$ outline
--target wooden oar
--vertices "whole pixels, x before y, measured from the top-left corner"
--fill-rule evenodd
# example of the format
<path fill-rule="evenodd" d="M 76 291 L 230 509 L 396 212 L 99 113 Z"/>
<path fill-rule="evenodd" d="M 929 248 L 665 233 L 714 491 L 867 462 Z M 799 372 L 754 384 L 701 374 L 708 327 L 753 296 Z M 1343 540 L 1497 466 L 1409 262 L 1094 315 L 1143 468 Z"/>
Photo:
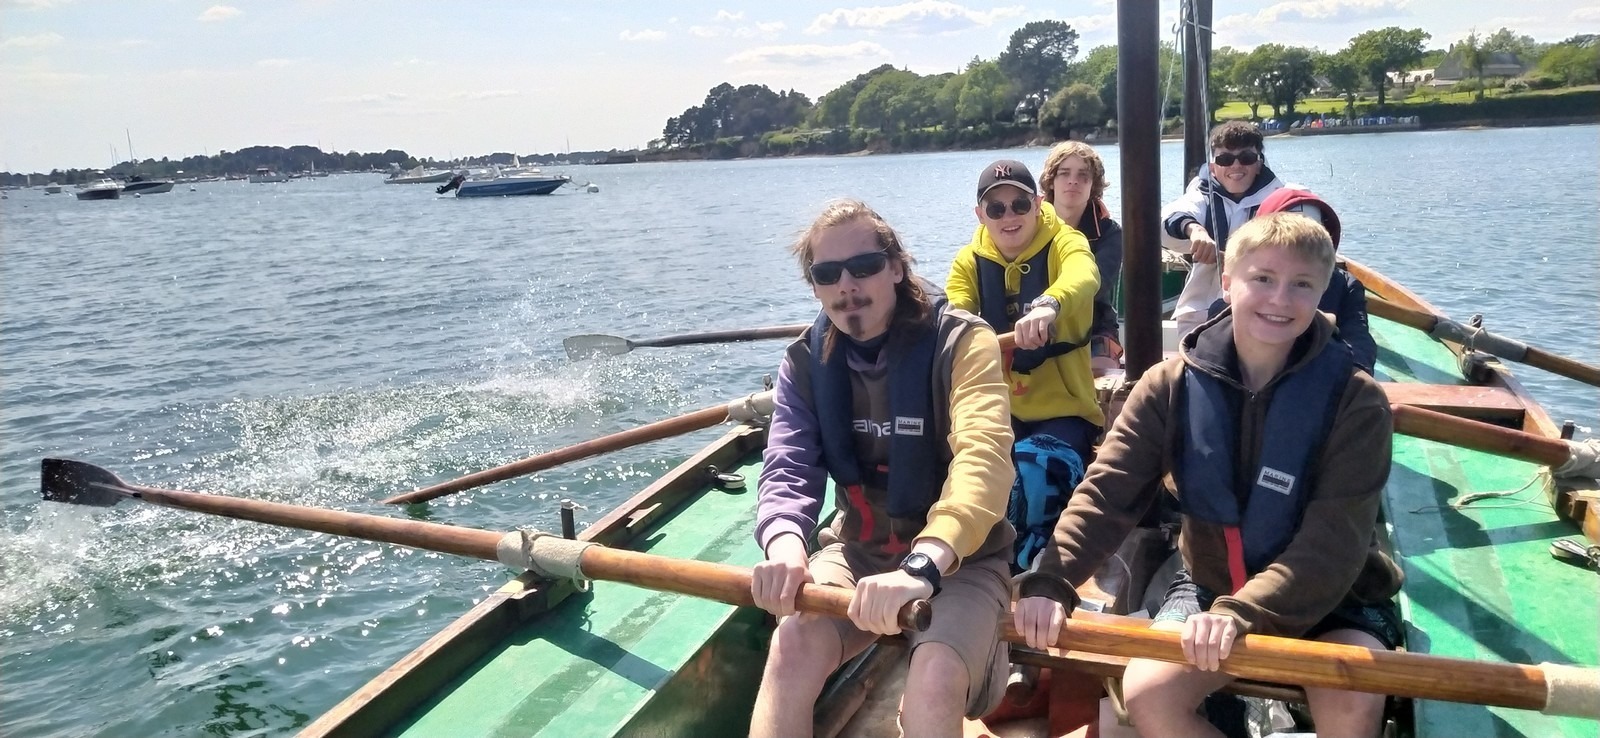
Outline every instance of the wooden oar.
<path fill-rule="evenodd" d="M 522 535 L 380 516 L 128 484 L 107 469 L 79 461 L 49 458 L 41 461 L 42 495 L 45 500 L 106 508 L 128 499 L 204 513 L 493 561 L 505 561 L 508 550 L 514 559 L 523 548 Z M 559 554 L 575 553 L 577 570 L 584 578 L 622 583 L 753 607 L 750 570 L 735 566 L 672 558 L 600 546 L 585 542 L 554 539 Z M 797 610 L 846 618 L 852 590 L 809 583 L 802 586 L 796 599 Z M 924 630 L 931 621 L 931 608 L 925 599 L 908 603 L 900 613 L 900 625 L 907 630 Z M 536 545 L 532 567 L 518 559 L 523 568 L 548 568 L 552 562 L 542 559 Z"/>
<path fill-rule="evenodd" d="M 1566 441 L 1550 438 L 1408 405 L 1395 404 L 1390 406 L 1393 416 L 1395 433 L 1431 440 L 1552 467 L 1559 467 L 1569 460 L 1571 453 Z"/>
<path fill-rule="evenodd" d="M 1240 637 L 1222 668 L 1227 673 L 1249 679 L 1536 710 L 1554 714 L 1600 717 L 1600 680 L 1595 669 L 1549 665 L 1534 666 L 1478 662 L 1262 636 Z M 131 485 L 99 466 L 63 459 L 46 459 L 41 463 L 43 496 L 47 500 L 93 506 L 111 506 L 126 498 L 204 513 L 496 561 L 516 559 L 546 572 L 562 564 L 548 559 L 522 535 L 285 504 Z M 752 605 L 749 570 L 726 565 L 676 559 L 557 539 L 551 543 L 584 577 L 697 596 L 745 606 Z M 1066 623 L 1056 647 L 1122 657 L 1183 662 L 1178 633 L 1149 630 L 1147 621 L 1081 613 Z M 802 587 L 795 603 L 800 610 L 839 617 L 847 614 L 850 590 L 808 584 Z M 900 612 L 901 627 L 919 630 L 931 622 L 931 605 L 917 600 Z M 1004 637 L 1012 642 L 1023 642 L 1006 617 Z"/>
<path fill-rule="evenodd" d="M 1410 308 L 1370 295 L 1366 304 L 1370 314 L 1419 329 L 1438 339 L 1481 350 L 1507 360 L 1519 362 L 1595 386 L 1600 386 L 1600 367 L 1548 352 L 1512 339 L 1506 338 L 1472 326 L 1462 324 L 1449 318 Z"/>
<path fill-rule="evenodd" d="M 729 420 L 749 420 L 771 412 L 772 393 L 768 390 L 731 403 L 723 403 L 672 418 L 655 422 L 485 470 L 383 500 L 383 504 L 408 504 L 425 502 L 446 495 L 549 469 L 558 465 L 717 425 Z"/>
<path fill-rule="evenodd" d="M 1245 679 L 1427 699 L 1535 710 L 1548 714 L 1600 717 L 1600 669 L 1547 664 L 1537 666 L 1486 662 L 1259 635 L 1245 635 L 1235 641 L 1229 657 L 1221 663 L 1221 671 Z M 1178 632 L 1150 630 L 1147 621 L 1120 616 L 1078 612 L 1066 621 L 1054 648 L 1129 658 L 1141 658 L 1185 664 Z M 1025 642 L 1008 617 L 1004 623 L 1004 639 L 1018 644 Z M 1064 666 L 1072 666 L 1072 661 L 1057 651 L 1051 654 Z"/>
<path fill-rule="evenodd" d="M 586 334 L 569 337 L 563 341 L 563 346 L 570 360 L 576 361 L 594 357 L 625 354 L 636 348 L 649 347 L 664 347 L 697 344 L 722 343 L 797 337 L 810 323 L 757 328 L 684 334 L 650 339 L 634 340 L 618 336 L 599 334 Z"/>

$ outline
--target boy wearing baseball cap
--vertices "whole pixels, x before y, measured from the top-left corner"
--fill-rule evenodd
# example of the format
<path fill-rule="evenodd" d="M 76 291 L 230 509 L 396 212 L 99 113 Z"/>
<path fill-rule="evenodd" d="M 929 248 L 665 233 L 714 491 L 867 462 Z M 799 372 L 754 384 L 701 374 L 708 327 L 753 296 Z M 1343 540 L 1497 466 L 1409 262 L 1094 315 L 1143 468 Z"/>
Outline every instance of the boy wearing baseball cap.
<path fill-rule="evenodd" d="M 950 305 L 981 316 L 998 333 L 1015 331 L 1017 348 L 1006 359 L 1006 378 L 1010 388 L 1012 421 L 1018 443 L 1014 452 L 1020 475 L 1012 496 L 1011 515 L 1019 535 L 1015 565 L 1023 570 L 1037 551 L 1047 544 L 1063 501 L 1076 484 L 1105 420 L 1095 394 L 1088 344 L 1100 274 L 1085 236 L 1059 219 L 1051 206 L 1042 200 L 1032 174 L 1022 162 L 1006 159 L 987 165 L 979 175 L 975 212 L 979 225 L 970 243 L 961 249 L 952 264 L 945 288 Z"/>

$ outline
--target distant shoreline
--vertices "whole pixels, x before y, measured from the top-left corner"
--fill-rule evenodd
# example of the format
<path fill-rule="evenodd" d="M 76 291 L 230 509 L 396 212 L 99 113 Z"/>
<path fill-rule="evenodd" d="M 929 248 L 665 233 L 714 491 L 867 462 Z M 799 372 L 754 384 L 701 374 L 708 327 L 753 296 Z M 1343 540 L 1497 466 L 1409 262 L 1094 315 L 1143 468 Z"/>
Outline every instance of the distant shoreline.
<path fill-rule="evenodd" d="M 851 157 L 942 152 L 1047 147 L 1066 139 L 1044 141 L 1037 137 L 1019 142 L 996 141 L 974 146 L 940 147 L 892 151 L 878 150 L 871 147 L 848 152 L 830 153 L 764 154 L 726 157 L 692 156 L 680 151 L 662 152 L 621 152 L 610 159 L 629 158 L 623 161 L 608 160 L 597 164 L 654 163 L 688 161 L 720 161 L 789 158 L 832 157 Z M 1382 125 L 1342 127 L 1311 135 L 1352 135 L 1502 128 L 1551 127 L 1600 124 L 1600 113 L 1590 115 L 1519 119 L 1488 119 L 1453 121 L 1442 123 L 1399 126 Z M 1070 139 L 1096 145 L 1117 144 L 1118 136 L 1099 134 L 1092 138 L 1075 136 Z M 1293 134 L 1287 131 L 1268 133 L 1268 138 L 1304 137 L 1305 134 Z M 1180 132 L 1160 136 L 1162 141 L 1180 141 L 1185 137 Z"/>

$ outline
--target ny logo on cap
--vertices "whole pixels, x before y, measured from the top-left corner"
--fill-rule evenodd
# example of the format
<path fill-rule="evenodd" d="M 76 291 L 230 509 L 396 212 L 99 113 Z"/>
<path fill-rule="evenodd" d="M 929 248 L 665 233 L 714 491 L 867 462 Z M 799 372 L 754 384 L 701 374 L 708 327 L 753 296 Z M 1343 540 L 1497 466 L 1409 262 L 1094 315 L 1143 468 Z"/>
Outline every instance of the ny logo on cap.
<path fill-rule="evenodd" d="M 994 172 L 996 177 L 1000 179 L 1010 178 L 1012 175 L 1012 170 L 1009 165 L 1001 164 L 995 166 Z"/>

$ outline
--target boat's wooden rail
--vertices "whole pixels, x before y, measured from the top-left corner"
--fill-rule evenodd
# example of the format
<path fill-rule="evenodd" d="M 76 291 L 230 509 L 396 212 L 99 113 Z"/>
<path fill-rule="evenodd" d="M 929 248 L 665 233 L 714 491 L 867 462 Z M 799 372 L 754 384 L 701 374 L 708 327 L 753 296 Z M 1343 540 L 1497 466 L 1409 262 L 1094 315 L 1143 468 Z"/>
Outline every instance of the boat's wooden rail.
<path fill-rule="evenodd" d="M 575 591 L 570 581 L 548 581 L 526 572 L 511 581 L 307 726 L 299 735 L 303 738 L 330 736 L 374 736 L 384 734 L 504 640 L 507 635 L 541 613 L 546 612 Z M 582 531 L 577 538 L 613 547 L 627 548 L 641 533 L 709 488 L 708 467 L 729 468 L 765 442 L 765 428 L 744 424 L 733 429 Z"/>

